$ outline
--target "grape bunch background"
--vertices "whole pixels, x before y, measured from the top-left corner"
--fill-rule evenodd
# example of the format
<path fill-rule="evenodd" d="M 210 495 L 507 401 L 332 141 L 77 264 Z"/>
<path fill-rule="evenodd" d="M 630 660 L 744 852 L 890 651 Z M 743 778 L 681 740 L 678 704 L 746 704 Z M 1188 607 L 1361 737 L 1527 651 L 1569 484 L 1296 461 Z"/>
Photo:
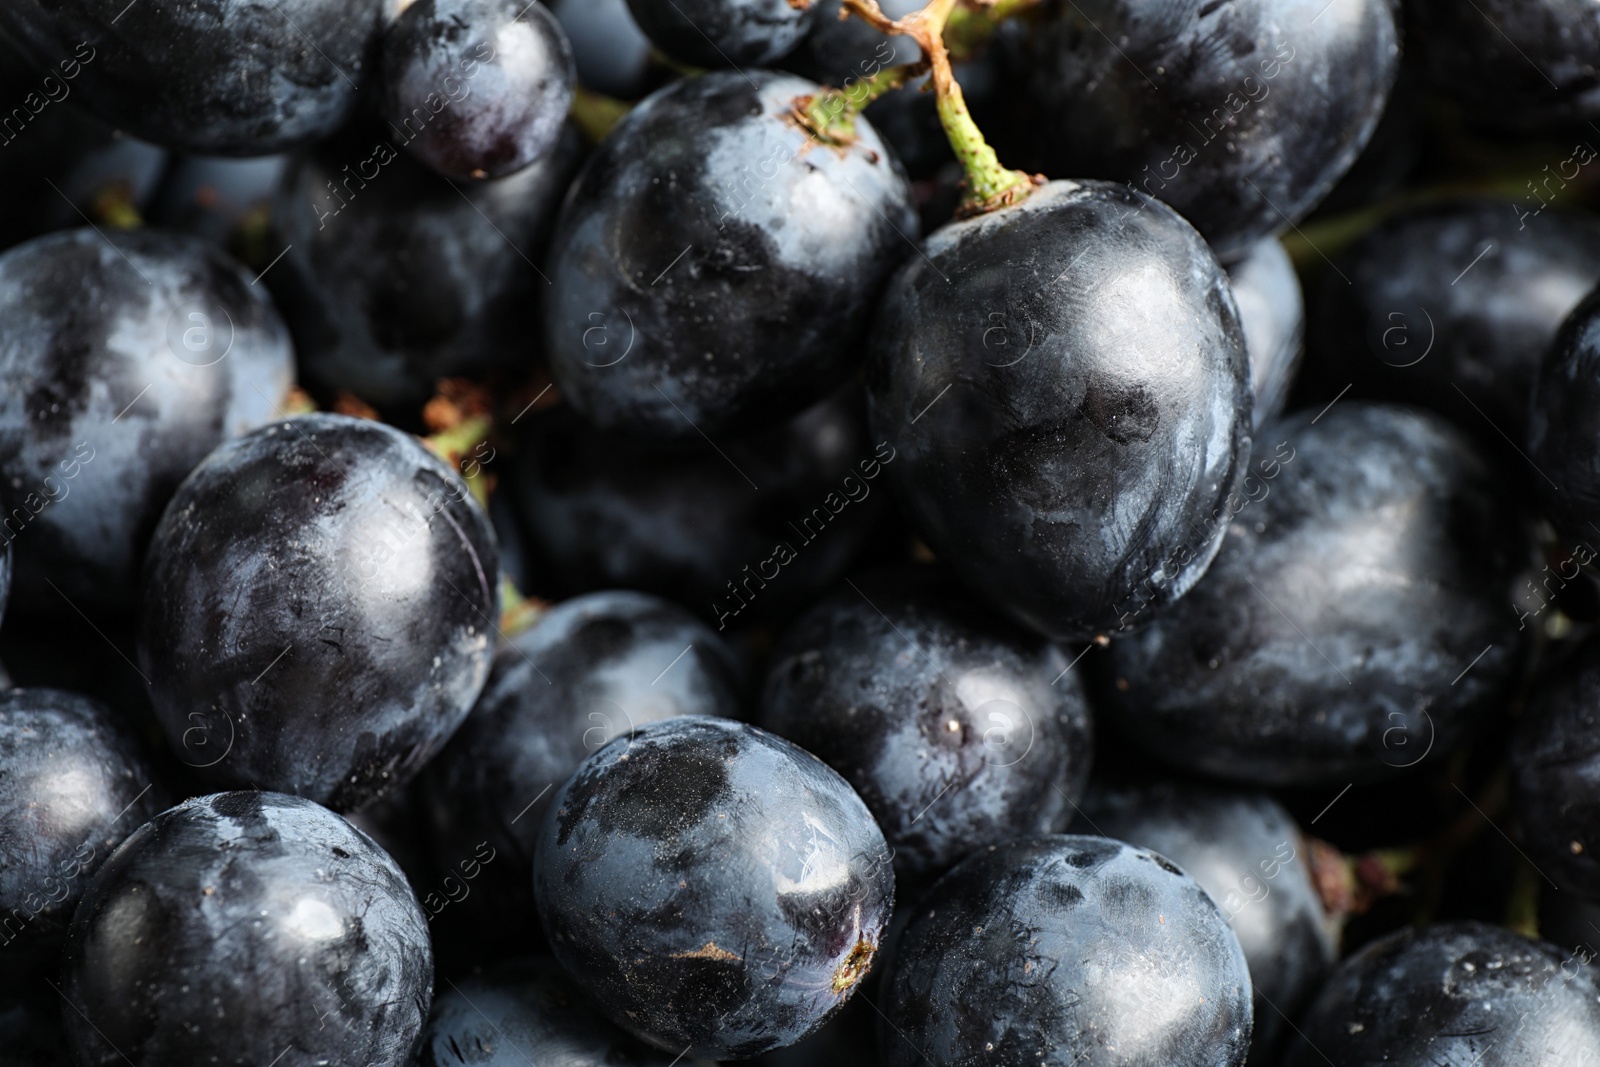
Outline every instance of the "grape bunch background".
<path fill-rule="evenodd" d="M 873 1067 L 1600 1067 L 1600 200 L 1600 5 L 1584 0 L 7 0 L 0 4 L 0 1067 L 572 1067 L 730 1062 Z"/>

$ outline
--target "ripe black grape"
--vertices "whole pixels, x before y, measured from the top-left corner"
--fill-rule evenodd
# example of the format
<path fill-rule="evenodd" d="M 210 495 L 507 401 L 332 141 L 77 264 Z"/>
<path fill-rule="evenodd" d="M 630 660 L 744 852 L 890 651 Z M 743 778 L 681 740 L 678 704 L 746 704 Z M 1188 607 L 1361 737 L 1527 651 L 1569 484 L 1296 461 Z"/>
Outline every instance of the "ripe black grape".
<path fill-rule="evenodd" d="M 1530 940 L 1506 929 L 1476 922 L 1442 923 L 1419 931 L 1407 928 L 1371 944 L 1340 964 L 1305 1017 L 1285 1059 L 1285 1067 L 1310 1067 L 1323 1064 L 1472 1064 L 1478 1067 L 1526 1067 L 1537 1064 L 1589 1067 L 1600 1065 L 1600 983 L 1595 980 L 1593 956 L 1578 957 L 1547 942 Z"/>
<path fill-rule="evenodd" d="M 528 314 L 548 282 L 537 266 L 561 196 L 581 157 L 581 139 L 570 127 L 551 153 L 515 174 L 462 188 L 403 155 L 384 130 L 361 125 L 301 158 L 286 177 L 273 215 L 287 251 L 267 275 L 295 338 L 303 382 L 319 392 L 349 391 L 383 410 L 413 418 L 441 378 L 499 371 L 522 372 L 535 361 L 539 345 Z"/>
<path fill-rule="evenodd" d="M 669 446 L 598 430 L 567 408 L 524 418 L 522 445 L 509 482 L 526 537 L 530 568 L 557 595 L 616 588 L 643 589 L 675 600 L 723 628 L 786 616 L 837 582 L 889 509 L 884 469 L 896 460 L 893 450 L 868 442 L 859 389 L 852 388 L 818 403 L 793 418 L 756 433 L 710 446 L 700 439 Z"/>
<path fill-rule="evenodd" d="M 1241 324 L 1251 369 L 1253 426 L 1256 431 L 1282 414 L 1301 362 L 1305 329 L 1305 311 L 1300 282 L 1289 257 L 1279 240 L 1267 238 L 1253 246 L 1244 257 L 1227 269 L 1239 309 Z"/>
<path fill-rule="evenodd" d="M 287 332 L 266 294 L 238 265 L 200 239 L 148 230 L 117 234 L 114 243 L 88 228 L 43 236 L 7 251 L 0 259 L 0 495 L 4 502 L 3 539 L 15 542 L 17 601 L 35 610 L 71 613 L 76 606 L 126 611 L 133 607 L 140 561 L 152 529 L 180 480 L 217 444 L 261 426 L 278 414 L 292 378 L 292 353 Z"/>
<path fill-rule="evenodd" d="M 1586 545 L 1596 534 L 1595 523 L 1600 520 L 1600 289 L 1585 298 L 1565 319 L 1539 367 L 1531 408 L 1526 454 L 1540 480 L 1535 486 L 1547 515 L 1564 537 Z"/>
<path fill-rule="evenodd" d="M 181 485 L 155 533 L 146 564 L 139 656 L 158 718 L 175 753 L 210 781 L 294 793 L 343 810 L 359 808 L 412 776 L 464 719 L 487 679 L 498 611 L 496 547 L 488 521 L 456 473 L 413 438 L 388 426 L 339 415 L 316 414 L 280 421 L 216 449 Z"/>
<path fill-rule="evenodd" d="M 162 809 L 164 794 L 128 725 L 103 704 L 78 694 L 46 688 L 0 688 L 0 809 L 9 813 L 7 832 L 0 836 L 0 948 L 10 965 L 29 950 L 43 950 L 48 959 L 59 950 L 67 925 L 89 879 L 122 840 Z"/>
<path fill-rule="evenodd" d="M 575 72 L 571 48 L 555 17 L 541 4 L 524 0 L 414 0 L 386 30 L 383 43 L 383 62 L 387 93 L 384 116 L 397 134 L 408 138 L 406 149 L 440 173 L 462 179 L 499 178 L 536 162 L 555 147 L 572 101 Z"/>
<path fill-rule="evenodd" d="M 917 61 L 920 57 L 916 44 L 909 37 L 887 36 L 858 18 L 840 18 L 840 0 L 812 0 L 816 12 L 815 21 L 798 47 L 784 58 L 778 66 L 819 83 L 838 87 L 887 67 Z M 901 18 L 923 6 L 915 0 L 880 0 L 879 7 L 890 18 Z"/>
<path fill-rule="evenodd" d="M 1054 835 L 989 846 L 963 862 L 927 891 L 896 943 L 881 1002 L 886 1023 L 879 1030 L 880 1055 L 888 1066 L 1053 1063 L 1106 1067 L 1243 1067 L 1253 1024 L 1250 977 L 1238 940 L 1205 890 L 1171 863 L 1150 851 L 1106 838 Z"/>
<path fill-rule="evenodd" d="M 210 4 L 128 3 L 124 0 L 21 0 L 0 7 L 0 29 L 23 45 L 37 65 L 53 68 L 60 60 L 73 62 L 79 99 L 100 118 L 159 145 L 188 152 L 240 155 L 265 155 L 328 135 L 351 115 L 384 5 L 378 0 L 277 0 L 267 5 L 248 0 L 219 0 Z"/>
<path fill-rule="evenodd" d="M 691 439 L 762 426 L 801 409 L 839 386 L 859 352 L 873 304 L 891 270 L 915 249 L 916 223 L 907 178 L 866 121 L 857 122 L 858 142 L 836 149 L 809 138 L 789 117 L 794 98 L 819 91 L 804 79 L 768 72 L 719 72 L 675 82 L 634 108 L 596 150 L 569 193 L 552 239 L 544 327 L 547 359 L 566 399 L 601 427 L 661 438 Z"/>
<path fill-rule="evenodd" d="M 589 89 L 618 98 L 635 99 L 646 95 L 652 87 L 651 43 L 634 21 L 626 0 L 554 0 L 548 6 L 562 26 L 572 48 L 579 83 Z"/>
<path fill-rule="evenodd" d="M 63 960 L 61 987 L 74 1063 L 82 1067 L 135 1063 L 173 1067 L 268 1062 L 291 1049 L 310 1062 L 406 1067 L 429 1011 L 434 966 L 425 919 L 410 886 L 394 861 L 346 820 L 307 800 L 273 793 L 233 792 L 195 798 L 152 819 L 131 836 L 94 877 L 72 922 Z"/>
<path fill-rule="evenodd" d="M 1243 254 L 1253 242 L 1281 231 L 1307 214 L 1347 170 L 1376 127 L 1399 64 L 1399 36 L 1391 0 L 1342 0 L 1330 13 L 1328 0 L 1190 0 L 1152 5 L 1131 0 L 1047 0 L 1032 15 L 1004 25 L 1001 39 L 1012 92 L 1026 118 L 1018 124 L 1017 159 L 1033 159 L 1050 176 L 1113 179 L 1164 201 L 1195 225 L 1226 261 Z"/>
<path fill-rule="evenodd" d="M 1316 354 L 1329 396 L 1354 381 L 1354 394 L 1417 403 L 1445 414 L 1480 441 L 1513 454 L 1505 441 L 1520 447 L 1524 441 L 1530 401 L 1538 366 L 1565 318 L 1600 280 L 1600 222 L 1586 214 L 1545 207 L 1531 194 L 1518 201 L 1487 198 L 1449 201 L 1398 214 L 1371 230 L 1341 260 L 1340 273 L 1327 273 L 1312 316 Z"/>
<path fill-rule="evenodd" d="M 640 28 L 663 52 L 679 62 L 704 67 L 765 66 L 794 49 L 815 24 L 818 4 L 788 0 L 628 0 L 628 5 Z"/>
<path fill-rule="evenodd" d="M 1018 204 L 942 228 L 897 274 L 881 306 L 872 335 L 869 381 L 874 429 L 900 456 L 888 470 L 914 526 L 940 559 L 977 594 L 1048 636 L 1064 640 L 1142 624 L 1184 594 L 1204 572 L 1227 530 L 1226 502 L 1245 475 L 1251 429 L 1249 368 L 1236 306 L 1226 275 L 1199 235 L 1165 205 L 1105 182 L 1053 182 Z"/>
<path fill-rule="evenodd" d="M 894 877 L 884 839 L 866 807 L 844 779 L 814 757 L 781 738 L 736 721 L 706 717 L 682 717 L 649 724 L 600 748 L 559 790 L 543 824 L 533 876 L 541 915 L 554 955 L 619 1025 L 674 1053 L 740 1059 L 797 1041 L 816 1028 L 854 992 L 879 949 L 893 899 Z"/>
<path fill-rule="evenodd" d="M 1256 468 L 1228 507 L 1239 512 L 1209 573 L 1183 601 L 1143 631 L 1112 642 L 1114 684 L 1106 690 L 1117 720 L 1133 740 L 1177 765 L 1263 784 L 1337 784 L 1382 778 L 1430 759 L 1436 764 L 1473 733 L 1482 716 L 1502 697 L 1520 662 L 1519 618 L 1506 601 L 1512 575 L 1526 553 L 1519 517 L 1506 503 L 1504 487 L 1469 440 L 1438 416 L 1410 408 L 1343 401 L 1322 413 L 1310 409 L 1265 429 Z"/>
<path fill-rule="evenodd" d="M 418 1067 L 459 1067 L 466 1063 L 491 1067 L 536 1064 L 540 1067 L 592 1067 L 599 1064 L 620 1067 L 673 1067 L 673 1055 L 646 1048 L 605 1020 L 554 960 L 543 956 L 518 959 L 452 984 L 437 996 L 419 1050 Z"/>
<path fill-rule="evenodd" d="M 1600 10 L 1586 0 L 1474 0 L 1465 7 L 1450 0 L 1410 0 L 1408 11 L 1416 23 L 1416 40 L 1435 84 L 1462 103 L 1470 116 L 1517 128 L 1544 128 L 1600 116 L 1600 82 L 1596 78 L 1594 57 L 1600 52 Z"/>
<path fill-rule="evenodd" d="M 934 575 L 907 570 L 860 576 L 793 624 L 773 653 L 759 722 L 821 758 L 851 782 L 876 817 L 902 874 L 937 875 L 983 844 L 1061 829 L 1087 782 L 1092 750 L 1088 705 L 1064 655 L 1047 642 L 995 615 Z"/>
<path fill-rule="evenodd" d="M 1511 755 L 1513 790 L 1513 818 L 1522 846 L 1538 867 L 1565 888 L 1591 898 L 1600 896 L 1600 797 L 1593 786 L 1600 777 L 1600 663 L 1593 658 L 1594 646 L 1589 646 L 1551 675 L 1529 700 L 1526 716 L 1519 724 Z"/>
<path fill-rule="evenodd" d="M 1285 1023 L 1317 989 L 1335 958 L 1338 937 L 1316 888 L 1307 843 L 1288 811 L 1266 795 L 1163 782 L 1143 786 L 1091 790 L 1072 829 L 1074 833 L 1096 833 L 1147 848 L 1175 862 L 1213 898 L 1237 936 L 1248 965 L 1254 996 L 1254 1030 L 1251 1047 L 1251 1062 L 1271 1063 L 1287 1027 Z"/>

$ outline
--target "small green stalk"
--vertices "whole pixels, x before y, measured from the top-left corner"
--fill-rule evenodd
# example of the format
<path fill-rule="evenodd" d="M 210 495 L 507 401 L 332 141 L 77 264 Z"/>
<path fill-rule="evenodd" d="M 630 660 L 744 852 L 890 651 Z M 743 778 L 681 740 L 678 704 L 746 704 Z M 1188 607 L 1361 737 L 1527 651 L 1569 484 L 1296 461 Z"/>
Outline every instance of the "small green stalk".
<path fill-rule="evenodd" d="M 549 602 L 533 597 L 524 597 L 510 580 L 502 574 L 499 585 L 500 605 L 499 629 L 502 635 L 509 640 L 528 630 L 539 621 L 551 606 Z"/>
<path fill-rule="evenodd" d="M 437 455 L 448 463 L 458 463 L 481 442 L 487 439 L 493 421 L 486 416 L 479 415 L 464 419 L 456 425 L 423 438 L 423 443 Z"/>
<path fill-rule="evenodd" d="M 591 142 L 599 143 L 630 109 L 632 104 L 579 86 L 575 89 L 570 111 L 572 118 Z"/>
<path fill-rule="evenodd" d="M 313 413 L 318 410 L 318 406 L 310 394 L 297 385 L 292 385 L 289 389 L 280 408 L 279 413 L 284 417 Z"/>
<path fill-rule="evenodd" d="M 1538 919 L 1542 876 L 1530 862 L 1523 860 L 1518 867 L 1507 902 L 1505 925 L 1519 933 L 1536 940 L 1539 936 Z"/>
<path fill-rule="evenodd" d="M 1002 166 L 995 151 L 986 141 L 967 108 L 960 86 L 951 78 L 949 91 L 937 95 L 937 110 L 947 137 L 965 173 L 967 189 L 958 214 L 964 217 L 989 211 L 1025 198 L 1039 181 L 1027 173 Z"/>
<path fill-rule="evenodd" d="M 980 214 L 1023 200 L 1044 178 L 1003 167 L 971 116 L 952 71 L 949 52 L 942 38 L 958 0 L 932 0 L 923 8 L 896 21 L 886 18 L 876 0 L 844 0 L 844 9 L 882 32 L 909 36 L 919 44 L 929 69 L 941 123 L 966 177 L 966 190 L 957 217 Z"/>
<path fill-rule="evenodd" d="M 959 6 L 952 11 L 943 35 L 952 59 L 958 62 L 968 59 L 991 40 L 1002 22 L 1038 4 L 1041 0 L 995 0 L 987 4 Z"/>
<path fill-rule="evenodd" d="M 133 201 L 133 191 L 127 182 L 118 181 L 105 186 L 94 196 L 91 210 L 104 224 L 119 230 L 137 229 L 143 225 L 143 219 Z"/>
<path fill-rule="evenodd" d="M 795 100 L 795 118 L 801 127 L 820 141 L 833 147 L 846 147 L 854 143 L 857 137 L 855 119 L 871 103 L 888 92 L 901 86 L 918 71 L 920 64 L 884 68 L 869 78 L 852 81 L 842 88 L 828 88 L 814 95 L 800 97 Z"/>
<path fill-rule="evenodd" d="M 484 475 L 479 462 L 474 458 L 477 451 L 488 439 L 493 423 L 489 417 L 480 415 L 463 419 L 458 425 L 422 438 L 423 444 L 458 472 L 466 483 L 471 495 L 484 510 L 488 509 L 491 478 Z"/>

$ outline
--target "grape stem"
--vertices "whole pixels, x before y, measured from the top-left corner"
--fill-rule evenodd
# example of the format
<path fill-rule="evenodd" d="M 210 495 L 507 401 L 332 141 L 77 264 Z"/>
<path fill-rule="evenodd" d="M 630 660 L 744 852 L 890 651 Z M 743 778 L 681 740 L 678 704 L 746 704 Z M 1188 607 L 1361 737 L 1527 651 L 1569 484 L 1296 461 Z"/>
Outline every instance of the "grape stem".
<path fill-rule="evenodd" d="M 588 89 L 578 85 L 575 89 L 570 111 L 571 116 L 592 143 L 600 142 L 631 108 L 630 103 Z"/>
<path fill-rule="evenodd" d="M 945 43 L 953 61 L 959 62 L 968 59 L 991 40 L 1002 22 L 1039 4 L 1041 0 L 967 0 L 952 11 L 943 33 Z"/>
<path fill-rule="evenodd" d="M 481 469 L 485 460 L 478 457 L 492 454 L 492 450 L 487 452 L 489 436 L 494 426 L 492 418 L 485 414 L 477 414 L 463 418 L 455 424 L 421 439 L 427 448 L 459 473 L 476 502 L 487 512 L 495 476 Z"/>
<path fill-rule="evenodd" d="M 1313 885 L 1328 916 L 1341 924 L 1348 916 L 1364 914 L 1375 902 L 1407 890 L 1406 880 L 1425 860 L 1417 849 L 1380 849 L 1356 855 L 1345 855 L 1332 845 L 1317 839 L 1308 839 L 1308 865 Z"/>
<path fill-rule="evenodd" d="M 795 121 L 820 141 L 832 147 L 843 148 L 855 143 L 857 137 L 855 119 L 865 107 L 883 95 L 924 72 L 926 65 L 920 63 L 886 68 L 868 77 L 847 83 L 843 88 L 827 88 L 818 93 L 799 96 L 793 101 L 792 112 Z"/>
<path fill-rule="evenodd" d="M 509 578 L 502 575 L 499 584 L 500 610 L 499 623 L 500 637 L 510 640 L 529 629 L 545 615 L 552 605 L 549 601 L 521 594 Z"/>
<path fill-rule="evenodd" d="M 966 176 L 966 192 L 957 216 L 963 217 L 984 213 L 1024 199 L 1045 178 L 1003 167 L 971 116 L 960 86 L 953 76 L 949 52 L 943 39 L 944 30 L 959 0 L 931 0 L 925 7 L 896 21 L 883 13 L 876 0 L 843 0 L 842 10 L 885 34 L 910 36 L 921 49 L 930 74 L 941 124 Z"/>

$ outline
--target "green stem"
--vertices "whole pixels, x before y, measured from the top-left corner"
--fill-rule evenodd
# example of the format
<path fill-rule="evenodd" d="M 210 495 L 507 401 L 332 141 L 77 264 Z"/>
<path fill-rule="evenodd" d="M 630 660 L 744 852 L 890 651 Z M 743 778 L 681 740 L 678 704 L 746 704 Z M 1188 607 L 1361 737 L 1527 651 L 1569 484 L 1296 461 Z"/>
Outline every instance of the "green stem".
<path fill-rule="evenodd" d="M 282 415 L 291 416 L 312 413 L 318 410 L 315 400 L 301 387 L 295 385 L 290 387 L 283 402 L 280 406 Z"/>
<path fill-rule="evenodd" d="M 630 109 L 632 105 L 624 101 L 577 86 L 574 93 L 570 114 L 591 142 L 599 143 Z"/>
<path fill-rule="evenodd" d="M 1508 898 L 1505 925 L 1518 932 L 1535 939 L 1539 937 L 1538 920 L 1541 877 L 1537 869 L 1529 862 L 1524 860 L 1519 864 Z"/>
<path fill-rule="evenodd" d="M 1003 167 L 971 116 L 959 84 L 954 78 L 943 34 L 958 0 L 932 0 L 923 8 L 899 20 L 887 20 L 875 0 L 844 0 L 844 9 L 883 32 L 910 36 L 919 44 L 930 71 L 941 123 L 966 177 L 966 192 L 957 215 L 963 217 L 984 213 L 1024 199 L 1044 178 Z"/>
<path fill-rule="evenodd" d="M 94 195 L 91 211 L 106 225 L 121 230 L 130 230 L 138 228 L 143 224 L 143 219 L 133 201 L 133 191 L 127 182 L 117 181 L 107 185 Z"/>
<path fill-rule="evenodd" d="M 798 97 L 793 104 L 796 121 L 808 132 L 821 141 L 835 147 L 846 147 L 857 140 L 855 119 L 868 105 L 888 92 L 901 86 L 912 76 L 920 71 L 921 63 L 886 68 L 868 78 L 855 80 L 838 89 L 828 88 L 815 95 Z"/>
<path fill-rule="evenodd" d="M 995 151 L 986 141 L 967 108 L 959 84 L 951 78 L 951 91 L 938 95 L 937 110 L 948 140 L 965 173 L 967 189 L 959 212 L 964 216 L 983 213 L 1025 198 L 1039 182 L 1027 173 L 1002 166 Z"/>
<path fill-rule="evenodd" d="M 945 27 L 944 38 L 952 59 L 958 62 L 967 60 L 991 41 L 1002 22 L 1038 4 L 1041 0 L 994 0 L 993 3 L 977 5 L 960 5 L 953 10 Z"/>
<path fill-rule="evenodd" d="M 479 415 L 464 419 L 454 426 L 423 438 L 423 443 L 448 463 L 457 463 L 478 444 L 487 439 L 493 421 L 486 416 Z"/>
<path fill-rule="evenodd" d="M 1415 849 L 1382 849 L 1355 855 L 1345 855 L 1333 846 L 1318 839 L 1307 839 L 1308 863 L 1313 882 L 1327 914 L 1341 923 L 1347 916 L 1365 913 L 1376 901 L 1402 892 L 1406 886 L 1406 878 L 1418 870 L 1425 858 Z"/>
<path fill-rule="evenodd" d="M 457 471 L 466 483 L 471 494 L 481 507 L 487 510 L 491 479 L 485 476 L 480 464 L 474 460 L 473 455 L 479 445 L 487 441 L 493 426 L 492 420 L 486 416 L 480 415 L 463 419 L 458 425 L 422 438 L 423 444 Z"/>
<path fill-rule="evenodd" d="M 499 589 L 501 606 L 499 624 L 501 634 L 508 639 L 512 639 L 529 629 L 540 620 L 550 607 L 550 602 L 531 597 L 524 597 L 507 577 L 501 575 Z"/>

